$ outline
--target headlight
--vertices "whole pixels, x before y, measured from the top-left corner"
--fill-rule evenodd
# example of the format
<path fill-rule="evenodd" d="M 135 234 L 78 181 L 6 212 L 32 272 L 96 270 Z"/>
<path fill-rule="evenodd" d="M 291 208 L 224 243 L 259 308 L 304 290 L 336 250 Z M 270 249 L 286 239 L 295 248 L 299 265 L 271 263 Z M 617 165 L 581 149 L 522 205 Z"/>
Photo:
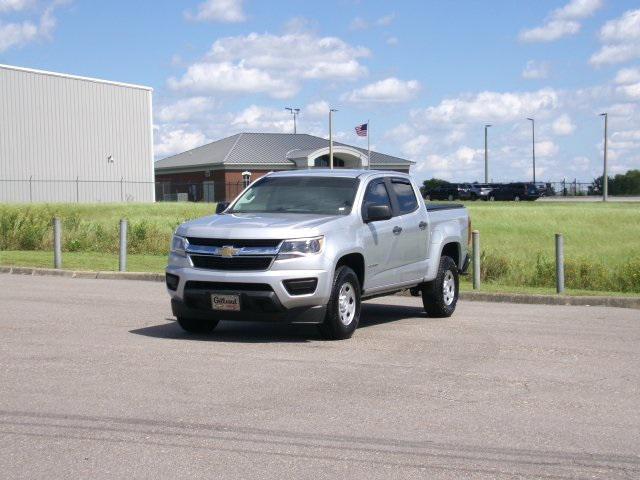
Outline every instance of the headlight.
<path fill-rule="evenodd" d="M 322 250 L 324 242 L 324 238 L 322 235 L 317 237 L 286 240 L 281 245 L 277 259 L 288 259 L 297 258 L 320 253 Z"/>
<path fill-rule="evenodd" d="M 189 244 L 188 240 L 185 238 L 177 235 L 173 235 L 171 245 L 171 253 L 178 254 L 176 255 L 186 256 L 186 249 L 188 248 Z"/>

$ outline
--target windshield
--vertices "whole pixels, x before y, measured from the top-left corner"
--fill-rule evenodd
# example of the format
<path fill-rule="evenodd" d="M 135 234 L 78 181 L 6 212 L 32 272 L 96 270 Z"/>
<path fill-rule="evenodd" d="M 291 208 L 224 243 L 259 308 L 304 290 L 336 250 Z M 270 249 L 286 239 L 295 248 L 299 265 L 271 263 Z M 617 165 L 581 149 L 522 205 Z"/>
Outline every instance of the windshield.
<path fill-rule="evenodd" d="M 266 177 L 260 180 L 242 194 L 229 213 L 289 213 L 339 215 L 346 215 L 350 213 L 357 188 L 358 179 L 339 177 L 294 176 L 290 177 Z"/>

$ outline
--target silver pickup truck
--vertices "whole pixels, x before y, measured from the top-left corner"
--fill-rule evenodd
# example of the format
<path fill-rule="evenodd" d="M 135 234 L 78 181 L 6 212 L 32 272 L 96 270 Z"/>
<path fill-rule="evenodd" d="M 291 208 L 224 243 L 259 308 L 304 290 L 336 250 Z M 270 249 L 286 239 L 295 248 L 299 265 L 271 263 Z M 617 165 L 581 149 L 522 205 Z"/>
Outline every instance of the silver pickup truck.
<path fill-rule="evenodd" d="M 422 295 L 425 310 L 430 316 L 447 317 L 454 312 L 458 297 L 458 275 L 465 272 L 469 261 L 467 251 L 470 223 L 466 209 L 460 205 L 425 205 L 415 182 L 406 174 L 376 170 L 315 169 L 272 173 L 254 182 L 221 213 L 180 224 L 173 237 L 166 274 L 166 281 L 173 312 L 182 328 L 193 333 L 211 332 L 220 320 L 281 321 L 318 324 L 323 335 L 331 339 L 349 338 L 358 326 L 362 300 L 410 289 L 414 296 Z"/>

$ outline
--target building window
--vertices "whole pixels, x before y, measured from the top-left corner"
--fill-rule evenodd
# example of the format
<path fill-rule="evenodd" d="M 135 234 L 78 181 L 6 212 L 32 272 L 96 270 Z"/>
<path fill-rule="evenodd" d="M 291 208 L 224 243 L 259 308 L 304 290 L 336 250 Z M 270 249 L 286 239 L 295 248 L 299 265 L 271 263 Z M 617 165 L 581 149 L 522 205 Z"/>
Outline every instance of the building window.
<path fill-rule="evenodd" d="M 324 156 L 317 157 L 314 161 L 314 167 L 323 168 L 329 167 L 329 155 L 322 155 Z M 343 159 L 338 158 L 334 155 L 333 159 L 334 167 L 345 167 L 345 163 Z"/>

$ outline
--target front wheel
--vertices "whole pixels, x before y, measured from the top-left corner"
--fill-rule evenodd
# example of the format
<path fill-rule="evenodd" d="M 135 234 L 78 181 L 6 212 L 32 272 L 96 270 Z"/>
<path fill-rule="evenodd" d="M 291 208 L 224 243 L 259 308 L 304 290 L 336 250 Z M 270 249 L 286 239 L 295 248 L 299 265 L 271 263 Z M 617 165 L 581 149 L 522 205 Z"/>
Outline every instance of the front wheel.
<path fill-rule="evenodd" d="M 346 266 L 340 266 L 335 271 L 331 295 L 327 308 L 324 321 L 320 326 L 320 331 L 324 338 L 334 340 L 346 339 L 351 337 L 358 325 L 361 307 L 360 292 L 360 286 L 358 278 L 354 271 L 350 268 Z"/>
<path fill-rule="evenodd" d="M 186 331 L 190 333 L 199 334 L 210 333 L 215 329 L 219 322 L 218 320 L 214 320 L 210 319 L 204 320 L 197 319 L 184 317 L 177 317 L 177 321 L 181 328 Z"/>
<path fill-rule="evenodd" d="M 440 262 L 438 272 L 436 278 L 432 281 L 425 284 L 422 289 L 422 297 L 424 309 L 430 317 L 449 317 L 454 313 L 458 299 L 459 285 L 458 269 L 454 260 L 450 257 L 446 256 L 442 256 Z"/>

